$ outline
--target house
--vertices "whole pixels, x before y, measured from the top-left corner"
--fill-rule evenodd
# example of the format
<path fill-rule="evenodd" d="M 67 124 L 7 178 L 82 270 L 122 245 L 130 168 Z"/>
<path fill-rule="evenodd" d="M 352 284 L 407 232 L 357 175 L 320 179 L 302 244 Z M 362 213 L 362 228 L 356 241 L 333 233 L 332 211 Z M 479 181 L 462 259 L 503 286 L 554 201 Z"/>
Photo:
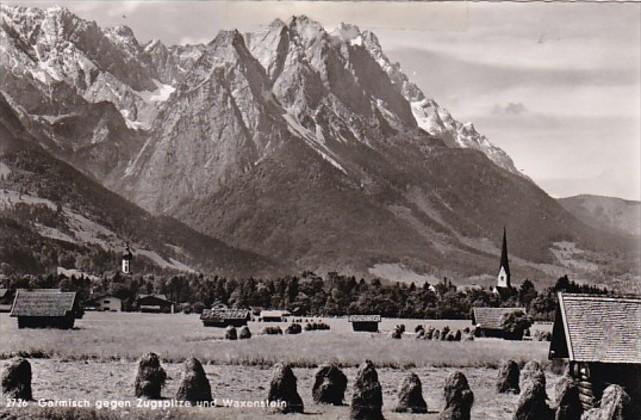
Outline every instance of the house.
<path fill-rule="evenodd" d="M 87 302 L 86 306 L 94 308 L 92 310 L 100 311 L 119 312 L 123 310 L 122 300 L 114 296 L 107 295 L 103 296 L 97 296 L 93 297 Z"/>
<path fill-rule="evenodd" d="M 10 312 L 13 300 L 13 293 L 8 289 L 4 288 L 0 288 L 0 312 Z"/>
<path fill-rule="evenodd" d="M 65 292 L 55 289 L 42 289 L 30 291 L 19 289 L 16 293 L 11 311 L 10 316 L 18 318 L 18 328 L 55 328 L 68 329 L 73 328 L 75 319 L 82 316 L 82 312 L 77 297 L 76 292 Z"/>
<path fill-rule="evenodd" d="M 283 310 L 262 310 L 260 313 L 260 319 L 265 322 L 286 322 L 286 317 L 290 315 L 289 311 Z"/>
<path fill-rule="evenodd" d="M 549 359 L 567 359 L 569 363 L 569 373 L 578 383 L 580 399 L 584 409 L 592 408 L 601 398 L 604 389 L 610 384 L 620 384 L 630 396 L 637 409 L 641 411 L 641 298 L 578 294 L 560 292 L 549 352 Z"/>
<path fill-rule="evenodd" d="M 522 339 L 522 333 L 515 335 L 508 333 L 503 326 L 503 321 L 504 317 L 511 313 L 519 311 L 525 314 L 526 313 L 526 309 L 522 307 L 508 307 L 504 308 L 482 307 L 473 307 L 472 322 L 476 329 L 477 336 L 484 337 L 491 337 L 511 339 Z"/>
<path fill-rule="evenodd" d="M 200 317 L 204 326 L 219 327 L 224 327 L 231 326 L 238 327 L 246 325 L 251 318 L 250 311 L 246 309 L 211 308 L 213 309 L 204 309 Z"/>
<path fill-rule="evenodd" d="M 172 302 L 167 299 L 165 295 L 159 294 L 153 295 L 141 295 L 137 298 L 136 303 L 138 308 L 140 312 L 167 313 L 173 313 L 174 305 Z"/>
<path fill-rule="evenodd" d="M 360 331 L 373 332 L 378 332 L 378 325 L 381 321 L 381 316 L 373 314 L 374 315 L 349 315 L 348 320 L 352 325 L 352 329 L 356 332 Z"/>

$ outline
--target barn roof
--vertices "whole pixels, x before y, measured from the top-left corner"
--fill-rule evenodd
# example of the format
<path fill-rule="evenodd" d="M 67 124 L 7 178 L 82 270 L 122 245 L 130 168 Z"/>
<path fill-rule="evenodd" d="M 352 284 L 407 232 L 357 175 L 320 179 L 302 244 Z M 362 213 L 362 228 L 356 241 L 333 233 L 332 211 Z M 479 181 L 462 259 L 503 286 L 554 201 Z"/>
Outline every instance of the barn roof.
<path fill-rule="evenodd" d="M 526 309 L 522 307 L 503 307 L 499 308 L 487 307 L 473 307 L 473 323 L 478 327 L 486 329 L 503 330 L 502 320 L 502 316 L 517 311 L 521 311 L 526 314 Z"/>
<path fill-rule="evenodd" d="M 250 315 L 250 311 L 246 309 L 236 309 L 217 308 L 213 309 L 204 309 L 200 317 L 201 320 L 237 320 L 248 319 Z"/>
<path fill-rule="evenodd" d="M 348 322 L 381 322 L 381 315 L 375 314 L 370 314 L 368 315 L 350 315 L 348 318 Z"/>
<path fill-rule="evenodd" d="M 288 316 L 289 314 L 290 313 L 286 310 L 262 310 L 260 313 L 260 317 L 279 317 Z"/>
<path fill-rule="evenodd" d="M 550 346 L 550 357 L 554 358 L 567 357 L 572 361 L 610 363 L 624 363 L 641 364 L 641 297 L 623 297 L 565 293 L 559 292 L 558 297 L 559 303 L 557 316 L 553 330 L 553 339 Z"/>
<path fill-rule="evenodd" d="M 173 303 L 167 299 L 166 295 L 162 294 L 151 294 L 149 295 L 139 295 L 137 299 L 138 302 L 143 301 L 154 304 L 161 304 L 165 303 L 170 304 Z"/>
<path fill-rule="evenodd" d="M 16 294 L 10 315 L 14 317 L 26 316 L 53 317 L 59 317 L 64 316 L 73 311 L 76 300 L 76 292 L 64 292 L 53 289 L 46 289 L 30 291 L 19 289 Z"/>

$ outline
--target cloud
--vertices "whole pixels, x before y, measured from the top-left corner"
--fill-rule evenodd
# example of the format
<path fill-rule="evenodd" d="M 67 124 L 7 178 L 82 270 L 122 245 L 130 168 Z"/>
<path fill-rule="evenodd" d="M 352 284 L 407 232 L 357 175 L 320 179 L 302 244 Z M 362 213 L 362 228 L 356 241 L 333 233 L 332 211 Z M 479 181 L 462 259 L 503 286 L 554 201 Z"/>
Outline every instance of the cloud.
<path fill-rule="evenodd" d="M 495 104 L 492 110 L 492 114 L 497 115 L 519 115 L 524 113 L 528 111 L 528 110 L 524 104 L 520 102 L 510 102 L 505 105 Z"/>

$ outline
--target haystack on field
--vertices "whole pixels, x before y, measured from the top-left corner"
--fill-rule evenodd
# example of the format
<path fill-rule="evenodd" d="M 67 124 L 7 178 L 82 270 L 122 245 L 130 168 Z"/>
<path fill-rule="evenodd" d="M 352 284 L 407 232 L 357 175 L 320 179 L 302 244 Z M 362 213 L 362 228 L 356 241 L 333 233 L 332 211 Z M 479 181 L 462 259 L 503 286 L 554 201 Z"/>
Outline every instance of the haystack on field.
<path fill-rule="evenodd" d="M 175 314 L 115 313 L 90 312 L 77 322 L 74 330 L 18 330 L 15 320 L 0 313 L 0 359 L 6 359 L 18 355 L 29 358 L 33 372 L 33 395 L 35 400 L 89 400 L 93 406 L 95 401 L 128 401 L 134 406 L 127 410 L 97 410 L 97 415 L 106 418 L 152 418 L 166 416 L 173 418 L 209 417 L 213 409 L 217 418 L 283 418 L 277 413 L 261 407 L 224 407 L 225 401 L 260 401 L 265 399 L 275 363 L 282 362 L 292 366 L 305 407 L 305 414 L 289 414 L 287 418 L 311 418 L 340 419 L 349 416 L 349 407 L 322 405 L 314 402 L 312 391 L 316 369 L 324 363 L 336 363 L 348 378 L 345 402 L 351 401 L 358 365 L 368 358 L 376 366 L 383 392 L 383 415 L 389 419 L 411 419 L 413 415 L 392 412 L 398 401 L 398 387 L 410 371 L 420 378 L 429 412 L 421 418 L 436 418 L 445 405 L 443 387 L 447 377 L 456 371 L 464 372 L 475 395 L 471 418 L 486 419 L 510 419 L 517 408 L 518 395 L 496 393 L 497 370 L 502 360 L 512 359 L 521 364 L 534 359 L 546 366 L 549 343 L 536 341 L 508 341 L 490 338 L 456 342 L 414 339 L 417 325 L 438 328 L 463 329 L 470 326 L 470 320 L 413 320 L 383 319 L 379 333 L 353 333 L 345 318 L 314 318 L 330 325 L 330 331 L 307 331 L 294 335 L 254 335 L 248 340 L 224 340 L 225 328 L 204 328 L 197 315 Z M 180 386 L 184 361 L 194 357 L 202 363 L 218 408 L 197 407 L 154 410 L 136 407 L 134 388 L 138 359 L 148 352 L 157 353 L 168 376 L 161 396 L 172 399 Z M 40 408 L 36 401 L 21 409 L 7 408 L 7 401 L 3 396 L 0 418 L 37 418 L 51 414 L 50 410 L 62 410 L 65 418 L 84 418 L 83 408 L 69 413 L 60 408 Z M 389 339 L 389 332 L 402 322 L 407 331 L 400 340 Z M 554 396 L 554 387 L 560 378 L 546 369 L 548 393 Z M 259 332 L 264 323 L 248 322 L 249 330 Z M 549 330 L 550 325 L 535 325 L 532 329 Z M 276 324 L 284 330 L 289 322 Z"/>

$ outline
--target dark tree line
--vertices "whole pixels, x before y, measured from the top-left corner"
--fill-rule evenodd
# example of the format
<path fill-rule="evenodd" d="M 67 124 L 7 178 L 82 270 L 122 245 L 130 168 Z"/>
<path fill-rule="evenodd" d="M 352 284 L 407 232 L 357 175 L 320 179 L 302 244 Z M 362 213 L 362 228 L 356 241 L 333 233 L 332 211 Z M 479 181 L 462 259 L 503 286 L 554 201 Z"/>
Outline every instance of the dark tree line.
<path fill-rule="evenodd" d="M 201 274 L 188 274 L 169 276 L 145 275 L 124 276 L 119 273 L 103 276 L 98 280 L 50 275 L 38 276 L 8 277 L 4 282 L 7 288 L 60 288 L 79 292 L 81 300 L 86 301 L 92 295 L 113 295 L 123 300 L 126 309 L 133 309 L 136 297 L 141 294 L 165 294 L 170 301 L 187 305 L 197 312 L 216 303 L 221 303 L 232 307 L 273 308 L 287 309 L 295 314 L 337 316 L 349 314 L 379 314 L 386 317 L 438 319 L 468 319 L 472 308 L 476 306 L 497 307 L 524 306 L 532 318 L 538 320 L 553 320 L 557 302 L 557 292 L 564 291 L 582 293 L 605 294 L 607 290 L 575 283 L 563 275 L 554 286 L 538 291 L 530 280 L 526 280 L 517 288 L 498 294 L 487 288 L 459 289 L 446 279 L 432 286 L 427 283 L 421 285 L 398 283 L 384 283 L 377 279 L 369 281 L 331 272 L 324 278 L 312 272 L 305 272 L 298 276 L 288 276 L 275 279 L 250 279 L 238 280 L 216 276 L 208 277 Z"/>

